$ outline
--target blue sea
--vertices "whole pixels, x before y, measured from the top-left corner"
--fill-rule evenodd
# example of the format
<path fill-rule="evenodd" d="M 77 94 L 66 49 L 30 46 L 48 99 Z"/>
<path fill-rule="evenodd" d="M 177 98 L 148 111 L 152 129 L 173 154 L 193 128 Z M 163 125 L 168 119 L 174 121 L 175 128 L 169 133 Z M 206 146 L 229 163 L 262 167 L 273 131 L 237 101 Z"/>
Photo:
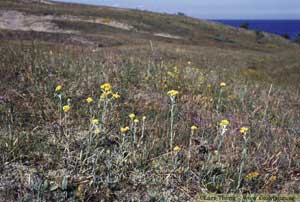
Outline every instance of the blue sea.
<path fill-rule="evenodd" d="M 218 22 L 235 27 L 241 27 L 239 26 L 245 22 L 249 23 L 249 29 L 253 30 L 257 30 L 271 33 L 280 35 L 287 34 L 291 37 L 289 38 L 295 38 L 299 33 L 300 35 L 300 20 L 212 20 Z"/>

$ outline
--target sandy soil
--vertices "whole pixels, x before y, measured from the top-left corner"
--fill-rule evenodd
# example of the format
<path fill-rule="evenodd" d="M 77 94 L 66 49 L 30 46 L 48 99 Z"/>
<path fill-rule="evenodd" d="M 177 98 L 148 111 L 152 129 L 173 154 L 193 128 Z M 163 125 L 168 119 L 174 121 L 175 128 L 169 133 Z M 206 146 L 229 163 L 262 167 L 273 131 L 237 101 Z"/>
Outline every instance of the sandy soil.
<path fill-rule="evenodd" d="M 53 23 L 51 21 L 54 17 L 46 16 L 24 15 L 23 13 L 15 11 L 1 11 L 0 9 L 0 29 L 16 30 L 29 31 L 47 32 L 54 33 L 74 33 L 77 31 L 71 30 L 64 30 L 60 29 Z"/>
<path fill-rule="evenodd" d="M 0 29 L 14 30 L 29 31 L 46 32 L 51 33 L 69 33 L 78 34 L 79 32 L 74 30 L 66 29 L 62 29 L 57 26 L 52 20 L 59 20 L 77 22 L 83 22 L 94 23 L 108 26 L 120 29 L 129 31 L 135 29 L 131 25 L 110 19 L 106 18 L 82 18 L 84 17 L 66 15 L 62 16 L 51 16 L 53 15 L 40 16 L 28 14 L 24 14 L 24 13 L 12 10 L 0 10 Z M 165 33 L 154 33 L 153 35 L 155 36 L 173 39 L 182 39 L 182 37 Z"/>
<path fill-rule="evenodd" d="M 154 36 L 165 37 L 166 38 L 177 39 L 181 39 L 183 38 L 179 36 L 173 35 L 166 33 L 155 33 Z"/>
<path fill-rule="evenodd" d="M 105 18 L 86 19 L 76 16 L 54 16 L 50 15 L 44 16 L 39 16 L 21 13 L 21 12 L 11 10 L 7 11 L 0 10 L 0 29 L 30 31 L 48 32 L 53 33 L 78 33 L 77 31 L 73 30 L 59 29 L 56 25 L 52 20 L 65 20 L 69 21 L 88 22 L 107 25 L 108 26 L 125 30 L 131 30 L 132 28 L 131 26 L 117 21 L 104 19 Z"/>

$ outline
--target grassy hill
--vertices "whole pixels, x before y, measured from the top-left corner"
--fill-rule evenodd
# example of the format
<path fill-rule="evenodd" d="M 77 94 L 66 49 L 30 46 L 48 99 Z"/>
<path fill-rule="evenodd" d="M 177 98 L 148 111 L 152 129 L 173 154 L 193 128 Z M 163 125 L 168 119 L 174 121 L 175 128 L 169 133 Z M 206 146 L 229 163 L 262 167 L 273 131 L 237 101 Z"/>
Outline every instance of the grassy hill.
<path fill-rule="evenodd" d="M 99 197 L 106 201 L 168 201 L 192 201 L 204 193 L 299 193 L 300 167 L 299 151 L 300 117 L 299 102 L 300 46 L 276 35 L 230 27 L 217 23 L 187 17 L 136 10 L 32 0 L 1 0 L 0 5 L 0 138 L 0 198 L 8 201 L 23 200 L 58 201 L 99 201 Z M 94 98 L 92 102 L 86 102 L 88 97 Z M 245 126 L 249 131 L 239 130 Z M 134 112 L 135 118 L 128 117 Z"/>

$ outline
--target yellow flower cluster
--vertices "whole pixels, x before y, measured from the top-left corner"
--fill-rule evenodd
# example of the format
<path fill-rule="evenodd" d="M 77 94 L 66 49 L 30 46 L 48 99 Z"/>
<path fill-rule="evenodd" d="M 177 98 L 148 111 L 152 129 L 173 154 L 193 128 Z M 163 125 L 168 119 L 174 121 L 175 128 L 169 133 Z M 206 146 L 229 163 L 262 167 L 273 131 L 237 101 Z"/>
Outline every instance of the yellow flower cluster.
<path fill-rule="evenodd" d="M 94 125 L 99 125 L 99 120 L 98 119 L 94 119 L 90 121 L 92 122 L 91 123 Z"/>
<path fill-rule="evenodd" d="M 136 124 L 140 122 L 139 121 L 138 119 L 134 119 L 134 123 Z"/>
<path fill-rule="evenodd" d="M 112 96 L 114 99 L 119 99 L 120 97 L 121 96 L 117 93 L 113 93 Z"/>
<path fill-rule="evenodd" d="M 132 113 L 128 116 L 132 119 L 136 118 L 135 117 L 135 114 L 133 113 Z"/>
<path fill-rule="evenodd" d="M 111 90 L 111 86 L 110 83 L 105 83 L 101 85 L 100 88 L 106 92 L 110 91 Z"/>
<path fill-rule="evenodd" d="M 275 182 L 277 179 L 278 178 L 274 175 L 273 175 L 269 178 L 269 182 Z"/>
<path fill-rule="evenodd" d="M 100 100 L 101 98 L 102 100 L 107 98 L 110 94 L 113 99 L 119 99 L 120 97 L 121 96 L 117 93 L 113 93 L 111 90 L 111 84 L 107 83 L 102 84 L 100 87 L 101 88 L 103 92 L 100 96 Z"/>
<path fill-rule="evenodd" d="M 170 71 L 167 72 L 168 76 L 169 76 L 173 78 L 175 77 L 174 73 Z"/>
<path fill-rule="evenodd" d="M 65 113 L 70 112 L 68 111 L 72 108 L 68 105 L 64 105 L 66 106 L 63 106 L 63 110 Z"/>
<path fill-rule="evenodd" d="M 173 151 L 178 152 L 182 149 L 178 146 L 175 146 L 173 149 Z"/>
<path fill-rule="evenodd" d="M 100 134 L 101 132 L 99 128 L 96 128 L 94 132 L 96 134 Z"/>
<path fill-rule="evenodd" d="M 121 133 L 125 133 L 129 131 L 129 127 L 127 126 L 125 127 L 121 127 L 120 130 Z"/>
<path fill-rule="evenodd" d="M 100 100 L 101 98 L 102 100 L 108 97 L 111 93 L 111 91 L 109 91 L 105 92 L 107 91 L 103 92 L 100 96 Z"/>
<path fill-rule="evenodd" d="M 223 127 L 227 126 L 228 124 L 229 126 L 229 121 L 225 119 L 221 121 L 219 125 Z"/>
<path fill-rule="evenodd" d="M 178 79 L 179 75 L 179 71 L 177 66 L 174 66 L 173 69 L 173 71 L 167 71 L 167 75 L 173 79 Z M 166 83 L 165 86 L 167 86 L 167 82 L 165 79 L 164 83 Z"/>
<path fill-rule="evenodd" d="M 58 85 L 57 87 L 56 85 L 55 92 L 58 92 L 62 90 L 62 86 L 61 85 Z"/>
<path fill-rule="evenodd" d="M 240 128 L 240 133 L 245 135 L 247 133 L 249 129 L 250 128 L 245 127 L 241 127 L 243 128 Z"/>
<path fill-rule="evenodd" d="M 93 98 L 89 97 L 86 99 L 87 104 L 88 103 L 89 103 L 93 102 Z"/>
<path fill-rule="evenodd" d="M 194 125 L 192 127 L 191 125 L 191 130 L 194 131 L 198 129 L 198 127 Z"/>
<path fill-rule="evenodd" d="M 226 85 L 226 83 L 225 82 L 221 82 L 220 85 L 220 87 L 225 87 Z"/>
<path fill-rule="evenodd" d="M 257 178 L 260 174 L 258 172 L 254 171 L 255 172 L 251 172 L 246 175 L 245 178 L 246 181 L 250 181 L 255 178 Z"/>
<path fill-rule="evenodd" d="M 167 92 L 168 95 L 172 97 L 175 97 L 180 93 L 176 90 L 171 90 Z"/>

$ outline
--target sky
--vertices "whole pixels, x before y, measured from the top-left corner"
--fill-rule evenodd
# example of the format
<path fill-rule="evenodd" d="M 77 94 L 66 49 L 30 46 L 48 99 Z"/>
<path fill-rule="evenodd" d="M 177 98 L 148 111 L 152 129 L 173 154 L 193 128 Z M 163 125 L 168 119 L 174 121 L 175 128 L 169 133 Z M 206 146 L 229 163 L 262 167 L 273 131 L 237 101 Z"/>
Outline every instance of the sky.
<path fill-rule="evenodd" d="M 141 10 L 147 10 L 160 12 L 173 13 L 182 12 L 189 16 L 190 16 L 202 19 L 300 19 L 300 0 L 229 0 L 54 0 L 57 1 L 72 2 L 79 3 L 111 6 L 129 8 L 137 8 Z"/>

